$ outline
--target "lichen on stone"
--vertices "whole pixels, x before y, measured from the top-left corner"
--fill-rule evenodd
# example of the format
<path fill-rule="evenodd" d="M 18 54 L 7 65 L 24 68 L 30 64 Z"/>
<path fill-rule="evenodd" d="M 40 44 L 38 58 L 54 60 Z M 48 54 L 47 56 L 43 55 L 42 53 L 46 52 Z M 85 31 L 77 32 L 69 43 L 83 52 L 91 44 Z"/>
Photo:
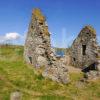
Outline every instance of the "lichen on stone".
<path fill-rule="evenodd" d="M 82 29 L 85 30 L 90 30 L 91 33 L 95 35 L 96 35 L 96 31 L 92 26 L 88 25 L 87 25 Z"/>
<path fill-rule="evenodd" d="M 34 16 L 32 17 L 34 17 L 40 21 L 41 22 L 45 21 L 45 18 L 41 12 L 40 9 L 36 8 L 35 8 L 32 13 Z"/>

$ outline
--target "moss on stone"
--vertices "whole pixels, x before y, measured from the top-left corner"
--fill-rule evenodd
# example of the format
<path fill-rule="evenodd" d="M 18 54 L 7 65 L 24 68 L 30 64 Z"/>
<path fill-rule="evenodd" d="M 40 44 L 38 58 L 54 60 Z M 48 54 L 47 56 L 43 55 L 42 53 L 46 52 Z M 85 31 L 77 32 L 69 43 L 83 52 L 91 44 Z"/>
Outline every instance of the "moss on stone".
<path fill-rule="evenodd" d="M 43 22 L 45 19 L 45 18 L 42 14 L 40 9 L 37 8 L 33 10 L 33 14 L 39 21 Z"/>
<path fill-rule="evenodd" d="M 96 35 L 96 31 L 95 30 L 92 26 L 88 25 L 86 26 L 82 29 L 86 29 L 90 30 L 90 32 L 94 34 L 95 35 Z"/>

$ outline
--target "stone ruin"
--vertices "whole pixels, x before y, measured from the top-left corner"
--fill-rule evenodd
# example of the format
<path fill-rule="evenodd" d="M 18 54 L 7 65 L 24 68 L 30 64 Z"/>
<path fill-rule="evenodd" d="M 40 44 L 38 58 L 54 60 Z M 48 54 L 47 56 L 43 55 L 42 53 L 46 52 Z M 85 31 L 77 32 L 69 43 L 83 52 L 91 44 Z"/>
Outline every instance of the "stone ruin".
<path fill-rule="evenodd" d="M 71 54 L 70 52 L 71 56 L 71 64 L 75 67 L 81 68 L 84 73 L 85 71 L 86 75 L 91 76 L 93 77 L 93 73 L 95 78 L 95 76 L 98 76 L 98 72 L 97 70 L 100 65 L 99 63 L 100 63 L 97 58 L 98 58 L 99 54 L 98 50 L 98 46 L 96 36 L 96 31 L 90 26 L 85 26 L 81 31 L 78 36 L 74 41 L 71 47 Z"/>
<path fill-rule="evenodd" d="M 69 80 L 68 71 L 66 67 L 63 63 L 64 62 L 60 62 L 55 55 L 54 51 L 51 47 L 50 40 L 50 34 L 48 30 L 48 26 L 45 18 L 39 9 L 34 9 L 32 13 L 32 17 L 29 27 L 26 40 L 25 42 L 24 55 L 24 56 L 26 60 L 26 62 L 31 64 L 36 68 L 44 67 L 44 69 L 42 73 L 43 76 L 46 77 L 47 77 L 55 81 L 63 83 L 67 83 Z"/>
<path fill-rule="evenodd" d="M 97 49 L 96 34 L 95 30 L 90 26 L 85 26 L 81 31 L 78 36 L 74 41 L 71 47 L 71 56 L 72 60 L 71 58 L 73 66 L 78 67 L 82 67 L 86 65 L 89 66 L 91 63 L 96 62 L 96 57 L 98 56 Z"/>
<path fill-rule="evenodd" d="M 99 52 L 98 54 L 98 49 L 100 52 L 100 48 L 97 43 L 96 38 L 96 33 L 94 29 L 90 26 L 85 26 L 81 31 L 78 36 L 74 41 L 70 49 L 69 48 L 70 53 L 67 54 L 69 55 L 64 55 L 67 57 L 60 59 L 58 59 L 53 48 L 51 48 L 50 39 L 50 34 L 48 30 L 48 26 L 46 20 L 46 19 L 39 9 L 34 9 L 32 13 L 32 18 L 29 27 L 25 43 L 24 54 L 25 59 L 27 63 L 32 64 L 35 68 L 39 68 L 43 67 L 42 75 L 45 77 L 47 77 L 55 81 L 60 82 L 65 84 L 69 82 L 69 78 L 67 66 L 69 66 L 69 64 L 73 65 L 74 67 L 81 68 L 84 73 L 86 73 L 85 76 L 85 77 L 89 79 L 98 77 L 99 76 L 100 78 L 100 61 L 97 59 L 100 54 Z M 69 59 L 64 59 L 67 58 Z"/>

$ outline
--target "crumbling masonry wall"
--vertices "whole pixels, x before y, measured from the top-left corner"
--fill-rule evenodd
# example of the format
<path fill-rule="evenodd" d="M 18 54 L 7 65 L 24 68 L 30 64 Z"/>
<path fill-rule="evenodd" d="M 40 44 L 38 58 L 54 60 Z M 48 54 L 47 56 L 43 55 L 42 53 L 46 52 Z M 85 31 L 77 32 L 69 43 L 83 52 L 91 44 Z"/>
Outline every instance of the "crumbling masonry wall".
<path fill-rule="evenodd" d="M 47 56 L 46 54 L 50 48 L 50 35 L 48 31 L 48 27 L 46 23 L 45 18 L 39 10 L 40 9 L 35 9 L 32 14 L 32 18 L 30 23 L 28 32 L 25 44 L 24 54 L 27 62 L 32 64 L 37 67 L 45 65 L 47 65 L 47 59 L 46 55 Z"/>
<path fill-rule="evenodd" d="M 98 47 L 96 39 L 96 33 L 94 29 L 90 26 L 85 26 L 81 31 L 78 36 L 74 41 L 71 47 L 71 61 L 73 66 L 77 67 L 82 68 L 86 66 L 88 66 L 97 61 L 96 60 L 96 59 L 98 55 L 97 48 Z"/>
<path fill-rule="evenodd" d="M 57 59 L 51 47 L 50 40 L 50 33 L 48 31 L 48 26 L 46 22 L 46 20 L 42 13 L 41 13 L 40 9 L 34 9 L 32 14 L 32 18 L 30 23 L 27 35 L 25 43 L 24 54 L 24 55 L 26 62 L 31 64 L 35 67 L 37 68 L 38 66 L 38 68 L 43 66 L 45 69 L 42 74 L 45 77 L 51 78 L 52 80 L 63 83 L 67 83 L 69 79 L 68 75 L 68 71 L 66 67 L 63 63 L 58 60 Z"/>

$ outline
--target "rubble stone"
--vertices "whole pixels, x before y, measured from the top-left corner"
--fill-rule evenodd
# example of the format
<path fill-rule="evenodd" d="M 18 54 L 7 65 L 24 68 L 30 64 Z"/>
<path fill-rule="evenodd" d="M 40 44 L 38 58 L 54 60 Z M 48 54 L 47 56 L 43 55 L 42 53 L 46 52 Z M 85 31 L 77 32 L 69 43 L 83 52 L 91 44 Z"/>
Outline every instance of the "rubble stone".
<path fill-rule="evenodd" d="M 96 71 L 89 71 L 89 72 L 85 74 L 85 78 L 89 80 L 94 80 L 95 79 L 100 78 L 100 72 Z"/>

